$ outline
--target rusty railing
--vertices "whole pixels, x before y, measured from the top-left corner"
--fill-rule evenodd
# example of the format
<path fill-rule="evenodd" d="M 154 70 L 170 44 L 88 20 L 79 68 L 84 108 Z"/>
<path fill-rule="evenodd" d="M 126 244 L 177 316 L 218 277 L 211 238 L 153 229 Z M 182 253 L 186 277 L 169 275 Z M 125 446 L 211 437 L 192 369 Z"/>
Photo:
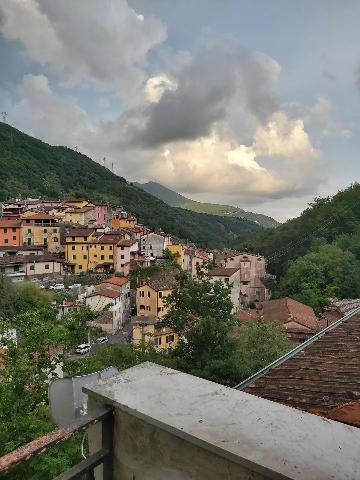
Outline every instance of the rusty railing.
<path fill-rule="evenodd" d="M 85 430 L 90 426 L 94 425 L 101 422 L 102 426 L 102 432 L 101 449 L 88 457 L 65 472 L 56 477 L 54 480 L 70 480 L 78 478 L 84 475 L 87 480 L 94 480 L 94 468 L 103 463 L 103 480 L 112 480 L 112 458 L 113 428 L 113 411 L 109 408 L 104 408 L 92 412 L 81 417 L 72 424 L 66 427 L 61 427 L 27 444 L 0 458 L 0 479 L 22 463 L 30 459 L 36 455 L 44 453 L 50 448 L 68 439 L 77 433 Z"/>

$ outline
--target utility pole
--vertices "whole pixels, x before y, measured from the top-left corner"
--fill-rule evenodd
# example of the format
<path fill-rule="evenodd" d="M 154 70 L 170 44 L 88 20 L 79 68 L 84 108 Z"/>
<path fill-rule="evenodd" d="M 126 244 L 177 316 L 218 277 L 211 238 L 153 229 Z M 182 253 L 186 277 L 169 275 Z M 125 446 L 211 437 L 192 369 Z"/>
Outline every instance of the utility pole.
<path fill-rule="evenodd" d="M 103 166 L 106 167 L 106 157 L 103 157 Z"/>
<path fill-rule="evenodd" d="M 114 164 L 112 161 L 111 166 L 112 173 L 114 173 Z"/>
<path fill-rule="evenodd" d="M 4 123 L 6 123 L 6 119 L 7 115 L 8 115 L 6 111 L 2 111 L 1 113 L 2 117 Z"/>

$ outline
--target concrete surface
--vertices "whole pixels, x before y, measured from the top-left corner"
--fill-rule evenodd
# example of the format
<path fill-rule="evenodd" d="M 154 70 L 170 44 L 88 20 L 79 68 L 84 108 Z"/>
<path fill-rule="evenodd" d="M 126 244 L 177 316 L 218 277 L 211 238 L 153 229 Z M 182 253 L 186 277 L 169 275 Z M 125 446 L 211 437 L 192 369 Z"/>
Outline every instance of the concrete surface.
<path fill-rule="evenodd" d="M 322 418 L 173 370 L 149 363 L 145 363 L 124 371 L 112 378 L 84 389 L 94 401 L 115 405 L 114 469 L 115 479 L 146 480 L 212 480 L 218 478 L 237 480 L 243 479 L 344 480 L 355 480 L 360 478 L 360 429 Z"/>

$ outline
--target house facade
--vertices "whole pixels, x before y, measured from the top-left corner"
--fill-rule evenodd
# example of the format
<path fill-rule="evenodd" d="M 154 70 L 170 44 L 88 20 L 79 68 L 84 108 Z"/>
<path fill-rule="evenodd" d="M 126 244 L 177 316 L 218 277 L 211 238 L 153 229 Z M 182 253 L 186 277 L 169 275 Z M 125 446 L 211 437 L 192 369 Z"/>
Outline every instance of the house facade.
<path fill-rule="evenodd" d="M 41 213 L 25 212 L 21 217 L 22 240 L 24 245 L 39 246 L 44 246 L 50 253 L 61 252 L 60 231 L 60 226 L 58 223 L 58 219 L 45 213 Z"/>
<path fill-rule="evenodd" d="M 124 277 L 113 277 L 102 282 L 96 286 L 95 291 L 85 299 L 85 304 L 95 311 L 101 311 L 106 307 L 109 309 L 95 321 L 95 324 L 101 327 L 106 333 L 115 334 L 124 324 L 129 317 L 130 313 L 130 283 L 128 279 Z"/>
<path fill-rule="evenodd" d="M 234 268 L 216 267 L 208 271 L 212 282 L 219 281 L 230 286 L 230 298 L 233 305 L 232 313 L 236 313 L 240 307 L 240 268 Z"/>
<path fill-rule="evenodd" d="M 137 288 L 136 295 L 136 307 L 138 316 L 163 317 L 168 312 L 169 308 L 166 302 L 166 298 L 171 294 L 173 289 L 176 285 L 176 279 L 172 276 L 162 276 L 164 277 L 149 280 L 140 287 Z"/>
<path fill-rule="evenodd" d="M 0 219 L 0 247 L 17 246 L 22 245 L 22 235 L 21 222 L 16 219 Z"/>
<path fill-rule="evenodd" d="M 247 306 L 253 303 L 262 302 L 268 300 L 270 297 L 270 293 L 261 280 L 266 277 L 266 261 L 263 256 L 254 254 L 228 251 L 222 257 L 219 261 L 219 265 L 229 268 L 240 268 L 241 294 L 241 304 Z"/>
<path fill-rule="evenodd" d="M 148 257 L 159 258 L 163 256 L 163 251 L 171 245 L 171 237 L 167 235 L 160 234 L 154 233 L 150 233 L 141 237 L 140 246 L 140 253 Z"/>
<path fill-rule="evenodd" d="M 52 277 L 64 274 L 63 261 L 49 254 L 44 255 L 27 255 L 5 256 L 0 259 L 0 273 L 9 276 L 14 281 L 22 281 L 33 277 L 37 277 L 41 278 L 46 277 Z"/>
<path fill-rule="evenodd" d="M 178 343 L 179 339 L 178 335 L 169 328 L 161 325 L 161 324 L 156 317 L 143 317 L 141 316 L 132 318 L 132 344 L 139 347 L 144 347 L 146 343 L 150 343 L 154 345 L 155 349 L 159 351 L 164 350 L 168 350 L 176 347 Z"/>

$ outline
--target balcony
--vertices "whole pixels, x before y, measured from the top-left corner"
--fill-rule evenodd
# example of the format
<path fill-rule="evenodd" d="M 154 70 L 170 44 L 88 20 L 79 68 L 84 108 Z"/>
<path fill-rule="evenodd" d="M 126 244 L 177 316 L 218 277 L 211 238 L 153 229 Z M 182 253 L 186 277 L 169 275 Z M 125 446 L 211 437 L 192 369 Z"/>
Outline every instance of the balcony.
<path fill-rule="evenodd" d="M 37 440 L 0 460 L 0 475 L 17 463 L 66 438 L 79 429 L 89 428 L 90 457 L 60 476 L 57 480 L 79 478 L 86 471 L 88 479 L 105 480 L 213 480 L 217 479 L 240 480 L 288 479 L 301 480 L 360 479 L 360 464 L 359 460 L 360 434 L 359 429 L 297 410 L 167 368 L 149 363 L 145 363 L 83 389 L 89 394 L 89 417 L 81 418 L 78 423 Z"/>

